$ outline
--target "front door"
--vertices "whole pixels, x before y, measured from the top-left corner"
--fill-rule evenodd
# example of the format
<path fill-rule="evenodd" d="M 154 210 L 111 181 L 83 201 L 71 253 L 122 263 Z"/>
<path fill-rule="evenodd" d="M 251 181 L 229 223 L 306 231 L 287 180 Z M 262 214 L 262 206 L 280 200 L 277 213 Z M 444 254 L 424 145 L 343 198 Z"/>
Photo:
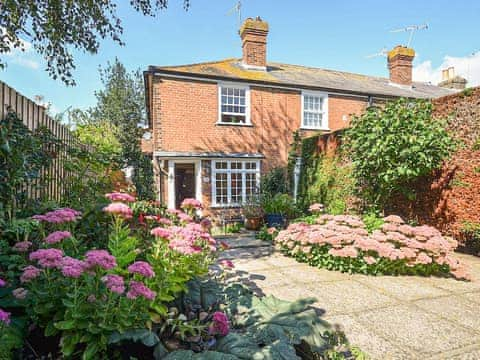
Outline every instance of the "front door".
<path fill-rule="evenodd" d="M 191 163 L 175 163 L 175 167 L 174 171 L 175 175 L 175 205 L 178 210 L 183 200 L 187 198 L 195 198 L 195 191 L 196 187 L 195 180 L 195 164 Z"/>

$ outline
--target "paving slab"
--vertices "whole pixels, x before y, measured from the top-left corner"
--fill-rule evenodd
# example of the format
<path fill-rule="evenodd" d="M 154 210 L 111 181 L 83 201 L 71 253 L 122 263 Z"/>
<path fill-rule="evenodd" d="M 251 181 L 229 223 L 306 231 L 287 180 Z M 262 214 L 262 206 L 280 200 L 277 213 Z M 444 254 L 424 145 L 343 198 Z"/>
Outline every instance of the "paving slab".
<path fill-rule="evenodd" d="M 357 317 L 363 324 L 377 333 L 388 339 L 392 339 L 398 346 L 423 355 L 432 355 L 473 344 L 480 340 L 479 334 L 474 331 L 425 311 L 417 306 L 406 304 L 398 306 L 371 310 L 358 315 Z"/>
<path fill-rule="evenodd" d="M 416 359 L 420 356 L 403 348 L 396 347 L 393 343 L 382 337 L 366 327 L 356 319 L 354 315 L 337 315 L 335 316 L 324 316 L 323 318 L 335 327 L 344 332 L 350 343 L 353 344 L 363 350 L 368 348 L 368 354 L 372 360 L 382 360 L 387 359 L 404 360 Z"/>
<path fill-rule="evenodd" d="M 467 299 L 472 302 L 480 305 L 480 292 L 474 292 L 470 293 L 464 293 L 463 292 L 462 297 Z"/>
<path fill-rule="evenodd" d="M 275 251 L 272 246 L 257 246 L 252 239 L 248 240 L 244 236 L 241 240 L 229 239 L 232 248 L 223 253 L 221 257 L 233 259 L 236 269 L 231 279 L 241 282 L 250 287 L 260 296 L 270 294 L 282 299 L 293 301 L 303 298 L 313 297 L 318 300 L 312 306 L 322 318 L 342 328 L 351 344 L 357 346 L 373 359 L 429 359 L 480 360 L 480 258 L 460 254 L 460 259 L 471 267 L 474 281 L 466 282 L 448 278 L 402 277 L 384 276 L 375 277 L 357 274 L 353 275 L 312 267 L 307 264 L 300 263 Z"/>
<path fill-rule="evenodd" d="M 374 289 L 375 289 L 388 296 L 390 296 L 400 300 L 405 300 L 410 301 L 425 298 L 429 298 L 448 295 L 451 293 L 447 291 L 434 286 L 427 281 L 422 281 L 422 278 L 416 277 L 374 276 L 364 276 L 362 277 L 357 277 L 354 279 Z"/>
<path fill-rule="evenodd" d="M 358 282 L 345 280 L 347 281 L 325 282 L 305 286 L 314 293 L 319 302 L 314 305 L 325 309 L 327 315 L 334 314 L 346 314 L 355 313 L 364 310 L 373 309 L 390 305 L 398 304 L 398 301 L 393 298 L 376 291 Z"/>
<path fill-rule="evenodd" d="M 428 312 L 430 312 L 464 326 L 472 328 L 480 333 L 480 310 L 478 304 L 470 301 L 466 298 L 464 298 L 463 295 L 453 295 L 432 299 L 425 299 L 414 302 L 415 305 L 420 307 Z"/>

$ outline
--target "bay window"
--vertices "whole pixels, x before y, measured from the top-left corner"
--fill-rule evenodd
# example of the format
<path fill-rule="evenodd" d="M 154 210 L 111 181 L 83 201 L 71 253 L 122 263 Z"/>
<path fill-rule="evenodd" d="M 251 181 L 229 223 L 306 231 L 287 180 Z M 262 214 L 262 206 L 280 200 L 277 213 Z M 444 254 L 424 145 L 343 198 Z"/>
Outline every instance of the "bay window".
<path fill-rule="evenodd" d="M 260 175 L 260 162 L 249 160 L 217 160 L 212 162 L 212 205 L 217 206 L 238 206 L 255 196 L 259 187 Z"/>

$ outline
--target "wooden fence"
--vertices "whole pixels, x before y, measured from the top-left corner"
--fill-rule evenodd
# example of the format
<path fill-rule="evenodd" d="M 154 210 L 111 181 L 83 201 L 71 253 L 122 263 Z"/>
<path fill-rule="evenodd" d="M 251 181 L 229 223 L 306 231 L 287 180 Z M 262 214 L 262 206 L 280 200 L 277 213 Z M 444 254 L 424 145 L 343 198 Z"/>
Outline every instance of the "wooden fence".
<path fill-rule="evenodd" d="M 39 105 L 30 99 L 24 96 L 0 80 L 0 119 L 4 119 L 9 111 L 14 111 L 27 127 L 33 131 L 40 127 L 45 127 L 63 144 L 58 152 L 52 152 L 52 161 L 51 166 L 42 170 L 41 177 L 28 184 L 25 184 L 29 200 L 52 200 L 61 201 L 70 190 L 72 185 L 71 179 L 76 175 L 73 170 L 69 170 L 65 165 L 69 158 L 70 151 L 74 148 L 92 151 L 91 147 L 79 143 L 66 126 L 62 125 L 47 114 L 45 107 Z"/>

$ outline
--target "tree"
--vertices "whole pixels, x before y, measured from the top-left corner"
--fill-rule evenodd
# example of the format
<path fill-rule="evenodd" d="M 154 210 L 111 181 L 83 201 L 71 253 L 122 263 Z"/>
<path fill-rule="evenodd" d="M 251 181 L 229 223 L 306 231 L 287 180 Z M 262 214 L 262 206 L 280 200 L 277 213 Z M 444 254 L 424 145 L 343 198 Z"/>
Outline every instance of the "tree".
<path fill-rule="evenodd" d="M 370 107 L 360 116 L 353 117 L 350 129 L 347 131 L 343 147 L 348 153 L 352 160 L 354 168 L 353 174 L 359 187 L 362 197 L 370 203 L 385 208 L 392 195 L 399 192 L 410 198 L 412 194 L 411 183 L 417 178 L 431 174 L 432 170 L 439 168 L 443 162 L 455 150 L 455 142 L 450 134 L 446 130 L 444 121 L 432 118 L 432 105 L 429 101 L 401 99 L 387 103 L 384 108 Z"/>
<path fill-rule="evenodd" d="M 51 77 L 55 79 L 59 78 L 68 85 L 76 84 L 71 73 L 75 68 L 74 59 L 71 52 L 72 48 L 92 54 L 97 53 L 101 39 L 109 38 L 123 46 L 121 38 L 123 30 L 120 18 L 116 15 L 117 4 L 111 0 L 96 1 L 84 0 L 34 0 L 0 0 L 0 55 L 8 53 L 15 49 L 24 49 L 27 40 L 31 43 L 36 51 L 43 56 L 47 63 L 47 71 Z M 129 0 L 130 5 L 138 12 L 146 16 L 154 16 L 158 10 L 166 8 L 169 0 Z M 183 0 L 184 8 L 189 8 L 189 0 Z M 0 59 L 0 68 L 6 65 L 5 60 Z"/>
<path fill-rule="evenodd" d="M 112 63 L 108 63 L 106 67 L 99 70 L 103 88 L 95 93 L 97 102 L 95 106 L 85 112 L 77 111 L 73 112 L 73 118 L 82 130 L 82 134 L 90 138 L 94 135 L 100 147 L 107 150 L 118 149 L 116 146 L 117 140 L 120 147 L 120 152 L 118 158 L 119 167 L 132 167 L 133 171 L 132 180 L 135 186 L 139 198 L 153 199 L 153 171 L 151 159 L 141 152 L 140 141 L 144 132 L 143 126 L 146 122 L 145 100 L 143 78 L 140 69 L 129 73 L 122 63 L 116 58 Z M 97 129 L 106 125 L 115 137 L 109 141 L 105 138 L 108 143 L 102 143 L 98 137 Z"/>

